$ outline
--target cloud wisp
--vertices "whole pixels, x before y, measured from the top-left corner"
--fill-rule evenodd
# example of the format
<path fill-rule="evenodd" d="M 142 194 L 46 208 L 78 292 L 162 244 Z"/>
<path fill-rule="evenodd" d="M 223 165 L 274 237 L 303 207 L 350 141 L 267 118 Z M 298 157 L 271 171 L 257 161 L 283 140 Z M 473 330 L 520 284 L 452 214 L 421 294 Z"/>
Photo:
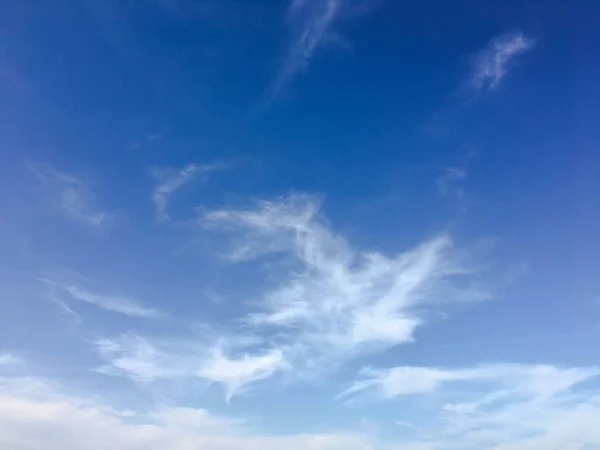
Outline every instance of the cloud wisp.
<path fill-rule="evenodd" d="M 582 449 L 600 442 L 600 435 L 592 425 L 593 421 L 588 414 L 597 414 L 600 410 L 600 393 L 597 387 L 580 388 L 584 384 L 600 377 L 600 367 L 559 367 L 547 365 L 489 364 L 473 367 L 450 369 L 405 366 L 386 369 L 363 368 L 361 372 L 363 378 L 343 393 L 342 397 L 371 394 L 388 399 L 410 396 L 426 396 L 439 407 L 434 428 L 426 430 L 428 438 L 418 441 L 425 449 L 478 448 L 488 448 L 497 450 L 520 449 L 538 450 L 567 448 Z"/>
<path fill-rule="evenodd" d="M 193 180 L 196 176 L 218 170 L 223 169 L 225 165 L 219 164 L 211 164 L 205 165 L 190 164 L 178 170 L 166 169 L 152 169 L 152 175 L 159 181 L 153 192 L 152 199 L 155 205 L 156 214 L 158 221 L 168 221 L 170 217 L 167 210 L 169 199 L 175 192 Z"/>
<path fill-rule="evenodd" d="M 265 350 L 257 349 L 255 345 L 257 340 L 251 337 L 237 336 L 229 338 L 222 336 L 206 336 L 196 339 L 192 338 L 164 340 L 146 338 L 133 333 L 129 333 L 113 339 L 103 339 L 96 342 L 96 348 L 101 357 L 108 362 L 97 371 L 110 375 L 125 376 L 142 383 L 149 383 L 160 380 L 178 382 L 185 380 L 195 380 L 205 382 L 207 386 L 213 383 L 217 383 L 223 386 L 228 403 L 234 395 L 248 391 L 251 385 L 289 368 L 282 352 L 276 349 Z"/>
<path fill-rule="evenodd" d="M 415 329 L 426 322 L 427 310 L 439 308 L 445 304 L 459 301 L 487 298 L 488 294 L 471 283 L 471 273 L 466 263 L 455 257 L 449 237 L 444 235 L 434 237 L 413 249 L 392 257 L 375 252 L 360 252 L 353 249 L 344 238 L 334 233 L 320 216 L 318 198 L 300 194 L 270 202 L 262 201 L 252 210 L 219 210 L 208 212 L 202 220 L 205 225 L 216 227 L 235 233 L 234 244 L 227 256 L 234 261 L 265 259 L 273 268 L 279 260 L 281 269 L 272 275 L 279 281 L 254 302 L 256 309 L 241 319 L 267 340 L 271 339 L 297 373 L 316 373 L 349 358 L 365 353 L 412 341 Z"/>
<path fill-rule="evenodd" d="M 60 302 L 71 314 L 75 314 L 78 317 L 68 306 L 67 301 L 71 300 L 83 302 L 111 312 L 122 314 L 126 316 L 140 318 L 161 318 L 166 315 L 157 309 L 146 307 L 140 302 L 136 300 L 120 296 L 100 294 L 91 292 L 74 285 L 62 284 L 55 281 L 43 278 L 39 280 L 47 286 L 50 290 L 54 301 Z"/>
<path fill-rule="evenodd" d="M 516 57 L 532 49 L 535 44 L 534 40 L 517 31 L 503 34 L 492 39 L 487 46 L 474 57 L 472 63 L 471 73 L 466 83 L 469 90 L 476 93 L 481 93 L 487 91 L 493 90 L 498 87 L 501 81 L 508 72 L 509 68 L 513 63 Z"/>
<path fill-rule="evenodd" d="M 66 215 L 72 219 L 86 224 L 95 228 L 102 228 L 108 225 L 113 219 L 112 215 L 104 211 L 98 210 L 95 206 L 95 197 L 90 187 L 90 183 L 82 179 L 67 173 L 58 171 L 50 167 L 36 164 L 29 164 L 28 167 L 36 177 L 54 191 L 58 198 L 60 208 L 64 211 Z"/>
<path fill-rule="evenodd" d="M 305 194 L 296 194 L 270 201 L 260 201 L 255 207 L 245 210 L 225 209 L 206 211 L 199 221 L 204 228 L 232 236 L 232 244 L 225 256 L 232 264 L 252 261 L 270 268 L 268 279 L 276 281 L 266 283 L 256 298 L 251 298 L 230 321 L 228 330 L 207 332 L 199 339 L 192 337 L 167 342 L 150 338 L 126 336 L 103 341 L 98 348 L 107 365 L 101 370 L 143 381 L 158 379 L 199 379 L 223 386 L 227 400 L 259 383 L 278 375 L 289 381 L 319 378 L 355 357 L 414 341 L 414 330 L 427 323 L 430 313 L 456 302 L 486 299 L 489 294 L 474 283 L 474 275 L 465 259 L 459 257 L 447 235 L 436 236 L 413 249 L 389 257 L 377 252 L 364 252 L 353 249 L 343 237 L 335 233 L 321 216 L 319 199 Z"/>
<path fill-rule="evenodd" d="M 339 41 L 332 29 L 334 25 L 339 19 L 345 17 L 352 18 L 369 13 L 381 0 L 367 0 L 357 5 L 353 5 L 346 0 L 292 0 L 287 12 L 287 20 L 292 36 L 287 52 L 270 88 L 267 103 L 272 102 L 299 73 L 307 69 L 316 52 L 326 44 Z"/>

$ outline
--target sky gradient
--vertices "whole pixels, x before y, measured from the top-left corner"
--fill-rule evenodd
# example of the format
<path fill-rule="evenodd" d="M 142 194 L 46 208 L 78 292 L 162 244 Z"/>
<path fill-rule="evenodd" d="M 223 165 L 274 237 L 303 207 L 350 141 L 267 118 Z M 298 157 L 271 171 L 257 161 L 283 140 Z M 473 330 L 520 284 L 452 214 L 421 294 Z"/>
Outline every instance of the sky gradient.
<path fill-rule="evenodd" d="M 600 450 L 600 157 L 600 5 L 593 1 L 291 0 L 83 0 L 40 2 L 0 0 L 0 221 L 0 448 L 10 450 L 232 450 L 236 449 L 345 450 Z"/>

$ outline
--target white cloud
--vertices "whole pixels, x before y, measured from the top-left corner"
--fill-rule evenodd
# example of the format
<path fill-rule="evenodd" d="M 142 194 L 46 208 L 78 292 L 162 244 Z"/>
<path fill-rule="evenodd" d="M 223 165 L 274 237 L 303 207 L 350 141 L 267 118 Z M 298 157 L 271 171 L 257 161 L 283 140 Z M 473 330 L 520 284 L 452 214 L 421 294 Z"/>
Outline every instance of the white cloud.
<path fill-rule="evenodd" d="M 293 36 L 288 51 L 271 87 L 269 102 L 272 101 L 299 72 L 306 70 L 316 51 L 327 42 L 341 41 L 332 31 L 333 24 L 346 12 L 348 17 L 355 17 L 371 11 L 381 1 L 377 0 L 366 0 L 357 5 L 347 0 L 292 0 L 288 9 L 287 17 Z"/>
<path fill-rule="evenodd" d="M 258 341 L 249 337 L 228 339 L 222 338 L 215 342 L 212 338 L 208 339 L 150 340 L 129 332 L 116 339 L 106 339 L 95 342 L 97 349 L 102 357 L 107 360 L 108 364 L 99 368 L 100 372 L 112 375 L 124 375 L 141 382 L 149 382 L 162 379 L 176 381 L 184 379 L 194 379 L 218 383 L 224 387 L 227 401 L 237 394 L 246 390 L 252 384 L 265 379 L 280 371 L 286 370 L 288 366 L 281 351 L 276 349 L 252 352 L 247 351 L 249 346 L 254 346 Z"/>
<path fill-rule="evenodd" d="M 456 259 L 448 236 L 438 236 L 409 251 L 391 257 L 375 252 L 360 252 L 352 249 L 342 237 L 333 233 L 319 214 L 318 199 L 305 195 L 294 195 L 272 202 L 261 201 L 256 209 L 242 211 L 220 210 L 207 213 L 204 217 L 204 224 L 238 233 L 238 240 L 227 256 L 235 261 L 266 257 L 270 267 L 280 267 L 272 277 L 279 281 L 256 301 L 257 309 L 244 320 L 263 335 L 277 337 L 275 345 L 294 367 L 294 373 L 313 373 L 358 354 L 412 341 L 414 329 L 425 322 L 424 309 L 439 307 L 443 304 L 467 299 L 486 298 L 486 293 L 476 289 L 470 284 L 468 267 Z M 273 259 L 282 258 L 281 264 L 275 264 Z"/>
<path fill-rule="evenodd" d="M 565 369 L 539 370 L 539 366 L 513 366 L 504 367 L 505 374 L 496 378 L 490 392 L 512 390 L 525 393 L 508 401 L 506 396 L 499 396 L 486 402 L 477 401 L 472 404 L 443 404 L 446 394 L 455 398 L 455 389 L 439 392 L 426 404 L 430 406 L 442 402 L 437 419 L 424 422 L 397 422 L 405 430 L 388 441 L 382 440 L 370 426 L 371 433 L 354 431 L 306 432 L 297 434 L 261 433 L 252 416 L 245 415 L 244 419 L 213 414 L 205 409 L 163 404 L 154 405 L 144 402 L 144 408 L 116 407 L 106 402 L 110 396 L 86 393 L 73 386 L 65 387 L 54 381 L 35 378 L 0 378 L 0 447 L 10 449 L 47 450 L 98 450 L 106 448 L 118 448 L 124 450 L 197 450 L 274 450 L 284 448 L 292 450 L 478 450 L 482 448 L 494 450 L 590 450 L 600 443 L 598 420 L 600 416 L 600 397 L 597 391 L 574 391 L 575 382 L 587 380 L 596 373 L 596 369 Z M 561 378 L 560 388 L 553 388 L 551 397 L 522 385 L 522 378 L 541 381 L 547 376 Z M 465 372 L 480 372 L 487 383 L 489 367 L 454 370 L 464 373 L 453 378 L 465 378 Z M 480 388 L 462 394 L 479 399 L 482 395 Z M 443 391 L 447 382 L 443 382 L 435 389 Z M 477 382 L 474 377 L 467 383 Z"/>
<path fill-rule="evenodd" d="M 357 382 L 342 395 L 347 395 L 366 390 L 375 390 L 387 398 L 412 394 L 433 393 L 444 384 L 466 382 L 487 382 L 503 386 L 507 389 L 506 393 L 516 393 L 532 395 L 538 398 L 547 398 L 571 387 L 577 383 L 600 374 L 600 368 L 570 368 L 562 369 L 546 365 L 539 365 L 533 366 L 509 364 L 494 364 L 462 369 L 445 369 L 407 366 L 388 369 L 379 369 L 365 368 L 360 371 L 364 379 Z"/>
<path fill-rule="evenodd" d="M 469 88 L 477 92 L 493 89 L 497 87 L 502 79 L 506 74 L 515 57 L 531 49 L 534 45 L 534 40 L 525 36 L 520 32 L 510 32 L 494 38 L 489 43 L 487 47 L 477 54 L 473 61 L 472 72 L 467 82 Z"/>
<path fill-rule="evenodd" d="M 38 179 L 44 183 L 57 195 L 60 208 L 72 219 L 86 224 L 96 228 L 101 228 L 109 224 L 113 219 L 112 215 L 106 212 L 98 210 L 94 205 L 94 195 L 89 187 L 90 183 L 84 180 L 67 173 L 58 171 L 50 167 L 37 164 L 29 164 L 28 167 L 34 173 Z"/>
<path fill-rule="evenodd" d="M 212 415 L 204 409 L 173 407 L 163 407 L 142 411 L 116 409 L 99 401 L 90 395 L 75 395 L 72 388 L 68 390 L 46 380 L 27 378 L 23 379 L 0 379 L 0 447 L 8 449 L 47 450 L 97 450 L 109 448 L 118 448 L 122 450 L 197 450 L 278 450 L 282 448 L 294 450 L 370 450 L 377 448 L 392 448 L 379 445 L 362 434 L 351 432 L 279 435 L 275 434 L 261 434 L 246 424 L 246 420 Z"/>
<path fill-rule="evenodd" d="M 130 317 L 151 318 L 160 318 L 165 315 L 161 311 L 144 306 L 140 301 L 118 296 L 100 294 L 90 292 L 77 286 L 58 283 L 48 279 L 40 279 L 51 291 L 54 300 L 67 312 L 78 316 L 70 309 L 65 300 L 65 296 L 60 295 L 61 291 L 67 293 L 69 299 L 80 301 L 96 306 L 105 310 L 122 314 Z"/>
<path fill-rule="evenodd" d="M 277 349 L 271 350 L 262 354 L 252 355 L 245 354 L 238 358 L 233 358 L 226 356 L 221 348 L 214 348 L 211 352 L 211 358 L 204 362 L 198 373 L 199 376 L 207 380 L 218 382 L 224 385 L 226 390 L 226 399 L 229 401 L 240 389 L 249 384 L 268 378 L 278 371 L 285 370 L 289 367 L 285 360 L 282 351 Z"/>
<path fill-rule="evenodd" d="M 104 373 L 114 375 L 125 375 L 139 381 L 145 382 L 163 378 L 177 379 L 194 376 L 201 362 L 201 353 L 193 348 L 193 344 L 188 345 L 184 342 L 151 342 L 147 339 L 130 332 L 115 339 L 103 339 L 96 342 L 97 349 L 101 356 L 109 362 L 107 366 L 102 366 L 99 370 Z"/>
<path fill-rule="evenodd" d="M 562 368 L 545 365 L 491 364 L 467 368 L 449 369 L 418 367 L 399 367 L 388 369 L 362 369 L 363 379 L 356 382 L 344 395 L 355 395 L 362 391 L 376 393 L 386 398 L 392 398 L 410 395 L 428 396 L 430 404 L 438 404 L 440 408 L 429 412 L 433 424 L 431 428 L 421 429 L 427 437 L 420 441 L 424 448 L 447 449 L 472 449 L 487 448 L 497 450 L 587 449 L 600 443 L 600 432 L 594 422 L 600 411 L 600 398 L 598 388 L 581 389 L 582 384 L 600 376 L 600 367 L 578 367 Z"/>
<path fill-rule="evenodd" d="M 220 164 L 202 165 L 194 164 L 190 164 L 179 170 L 165 169 L 154 169 L 151 174 L 160 182 L 155 188 L 151 198 L 155 204 L 157 218 L 162 221 L 168 220 L 169 216 L 167 210 L 169 198 L 173 193 L 192 180 L 196 176 L 202 173 L 206 173 L 223 168 L 224 166 Z"/>

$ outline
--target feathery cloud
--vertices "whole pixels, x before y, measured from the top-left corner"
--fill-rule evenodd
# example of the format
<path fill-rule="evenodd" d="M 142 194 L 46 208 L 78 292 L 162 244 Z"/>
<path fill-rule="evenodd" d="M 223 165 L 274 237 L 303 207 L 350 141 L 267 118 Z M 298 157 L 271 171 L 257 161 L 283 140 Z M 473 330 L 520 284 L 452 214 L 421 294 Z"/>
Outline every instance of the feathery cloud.
<path fill-rule="evenodd" d="M 467 81 L 467 86 L 475 92 L 481 92 L 495 89 L 506 74 L 510 66 L 515 58 L 531 49 L 535 44 L 534 40 L 525 36 L 520 32 L 511 32 L 493 38 L 486 47 L 473 58 L 472 67 L 472 71 Z"/>
<path fill-rule="evenodd" d="M 173 193 L 191 181 L 198 175 L 202 173 L 207 173 L 224 168 L 223 164 L 214 164 L 206 165 L 190 164 L 179 170 L 165 169 L 153 169 L 152 174 L 159 182 L 152 195 L 152 199 L 155 205 L 156 213 L 158 220 L 165 221 L 170 219 L 167 210 L 169 198 Z"/>
<path fill-rule="evenodd" d="M 600 391 L 595 387 L 581 388 L 582 384 L 600 376 L 600 367 L 567 367 L 563 368 L 547 365 L 491 364 L 466 368 L 446 369 L 408 366 L 385 369 L 364 368 L 360 373 L 364 376 L 341 396 L 356 395 L 363 391 L 372 392 L 389 399 L 401 396 L 412 395 L 428 396 L 440 413 L 432 415 L 435 426 L 426 429 L 426 439 L 416 441 L 425 448 L 445 449 L 464 448 L 468 449 L 487 448 L 496 450 L 523 449 L 533 450 L 570 448 L 582 450 L 600 442 L 600 436 L 588 414 L 600 413 Z"/>
<path fill-rule="evenodd" d="M 487 298 L 487 293 L 471 284 L 469 268 L 454 256 L 450 239 L 444 235 L 436 237 L 407 252 L 391 257 L 379 253 L 355 251 L 341 236 L 335 234 L 319 215 L 319 203 L 316 198 L 299 194 L 271 202 L 263 201 L 253 210 L 218 210 L 205 213 L 203 224 L 237 233 L 237 240 L 227 257 L 235 262 L 266 257 L 271 267 L 275 266 L 273 258 L 282 258 L 279 272 L 273 275 L 280 280 L 254 302 L 257 309 L 242 319 L 264 337 L 277 336 L 275 347 L 282 351 L 286 361 L 292 365 L 296 374 L 306 372 L 314 373 L 357 355 L 412 341 L 414 329 L 426 322 L 424 311 L 428 308 L 436 308 L 447 302 Z"/>
<path fill-rule="evenodd" d="M 36 164 L 29 164 L 28 167 L 37 178 L 44 183 L 55 192 L 58 198 L 60 208 L 72 219 L 86 224 L 96 228 L 101 228 L 110 223 L 113 217 L 106 212 L 97 210 L 94 205 L 94 195 L 89 187 L 89 183 L 68 173 L 58 171 L 48 166 Z"/>
<path fill-rule="evenodd" d="M 65 295 L 61 295 L 62 292 L 68 294 L 68 299 L 80 301 L 90 304 L 108 311 L 119 313 L 130 317 L 149 318 L 160 318 L 164 316 L 163 312 L 145 306 L 139 301 L 119 296 L 99 294 L 90 292 L 74 285 L 62 284 L 52 280 L 43 278 L 39 280 L 47 286 L 50 290 L 54 300 L 62 304 L 63 308 L 66 308 L 66 312 L 77 315 L 70 309 L 66 303 Z"/>
<path fill-rule="evenodd" d="M 248 352 L 247 347 L 258 342 L 254 339 L 241 337 L 228 339 L 221 337 L 215 342 L 214 338 L 166 340 L 149 339 L 130 333 L 115 339 L 106 339 L 96 342 L 96 347 L 99 353 L 109 363 L 99 368 L 100 372 L 111 375 L 124 375 L 143 383 L 159 380 L 173 380 L 192 379 L 203 380 L 209 383 L 219 383 L 224 387 L 227 402 L 235 395 L 248 389 L 250 385 L 267 378 L 279 371 L 287 370 L 288 366 L 281 351 L 275 349 L 271 350 Z"/>
<path fill-rule="evenodd" d="M 342 17 L 356 17 L 371 11 L 381 0 L 366 0 L 357 5 L 345 0 L 292 0 L 288 9 L 287 17 L 292 33 L 292 37 L 287 54 L 271 86 L 268 102 L 273 101 L 279 94 L 293 79 L 300 72 L 307 69 L 316 51 L 326 43 L 336 42 L 336 36 L 332 31 L 333 25 Z"/>
<path fill-rule="evenodd" d="M 433 393 L 445 384 L 467 382 L 485 382 L 502 386 L 506 395 L 516 393 L 530 395 L 536 398 L 549 398 L 562 391 L 569 389 L 575 384 L 600 375 L 600 368 L 571 368 L 563 369 L 546 365 L 536 365 L 494 364 L 462 369 L 444 369 L 406 366 L 387 369 L 374 369 L 369 367 L 361 369 L 361 374 L 365 379 L 356 382 L 353 386 L 341 395 L 345 396 L 366 390 L 374 390 L 387 398 L 405 395 Z"/>

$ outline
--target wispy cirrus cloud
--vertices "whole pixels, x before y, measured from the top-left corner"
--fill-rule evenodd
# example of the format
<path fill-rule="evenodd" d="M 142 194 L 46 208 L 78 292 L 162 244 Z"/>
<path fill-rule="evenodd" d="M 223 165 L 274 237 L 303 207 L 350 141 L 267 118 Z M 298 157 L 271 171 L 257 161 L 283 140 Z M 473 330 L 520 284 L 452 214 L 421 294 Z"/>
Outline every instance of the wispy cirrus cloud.
<path fill-rule="evenodd" d="M 223 164 L 216 163 L 204 165 L 194 164 L 189 164 L 182 168 L 177 170 L 172 169 L 156 168 L 152 170 L 152 175 L 159 181 L 153 192 L 152 199 L 155 205 L 156 215 L 159 221 L 165 221 L 170 219 L 167 209 L 170 196 L 185 185 L 192 181 L 195 177 L 201 174 L 207 174 L 214 171 L 223 169 L 227 166 Z"/>
<path fill-rule="evenodd" d="M 355 357 L 413 341 L 414 330 L 427 323 L 429 313 L 455 302 L 485 299 L 490 295 L 475 284 L 468 261 L 457 256 L 447 235 L 437 236 L 408 251 L 389 257 L 376 252 L 364 252 L 353 249 L 343 237 L 333 232 L 321 215 L 319 198 L 304 194 L 297 194 L 270 201 L 261 201 L 253 208 L 246 210 L 222 209 L 205 212 L 199 222 L 206 228 L 232 234 L 233 244 L 226 256 L 232 262 L 253 261 L 263 263 L 273 271 L 268 277 L 278 281 L 263 286 L 262 293 L 245 304 L 242 313 L 231 318 L 229 331 L 212 331 L 199 338 L 190 337 L 168 341 L 128 335 L 102 341 L 97 348 L 107 363 L 101 371 L 142 381 L 158 379 L 199 379 L 223 386 L 227 400 L 256 384 L 278 375 L 292 380 L 319 377 Z"/>
<path fill-rule="evenodd" d="M 78 301 L 86 303 L 108 311 L 125 315 L 130 317 L 147 318 L 159 318 L 164 317 L 164 313 L 156 309 L 144 306 L 140 301 L 133 299 L 121 296 L 94 293 L 75 285 L 65 284 L 41 277 L 40 281 L 49 288 L 53 301 L 58 302 L 65 311 L 79 319 L 79 317 L 68 305 L 68 301 Z"/>
<path fill-rule="evenodd" d="M 279 257 L 281 263 L 273 275 L 278 281 L 253 303 L 256 309 L 242 319 L 262 336 L 276 336 L 274 345 L 281 350 L 296 374 L 318 372 L 355 356 L 399 344 L 412 342 L 415 329 L 427 322 L 427 310 L 442 307 L 442 303 L 488 298 L 488 293 L 471 282 L 472 273 L 465 261 L 460 261 L 453 252 L 451 240 L 445 235 L 435 237 L 410 250 L 391 257 L 375 252 L 361 252 L 353 249 L 343 237 L 334 233 L 320 215 L 318 198 L 299 194 L 272 201 L 261 201 L 254 210 L 219 210 L 208 212 L 203 218 L 203 224 L 234 233 L 234 244 L 227 256 L 234 261 L 266 259 L 272 268 Z"/>
<path fill-rule="evenodd" d="M 478 93 L 495 89 L 508 72 L 516 57 L 532 49 L 535 44 L 534 40 L 526 36 L 521 31 L 516 31 L 503 34 L 492 39 L 486 47 L 473 57 L 471 71 L 465 85 L 474 92 Z"/>
<path fill-rule="evenodd" d="M 35 164 L 28 164 L 29 168 L 35 176 L 49 188 L 56 195 L 60 207 L 65 214 L 72 219 L 86 224 L 95 228 L 102 228 L 109 224 L 113 219 L 112 215 L 104 211 L 99 210 L 95 205 L 95 196 L 92 191 L 89 182 L 83 179 L 67 173 L 59 171 L 47 165 Z"/>
<path fill-rule="evenodd" d="M 450 369 L 406 366 L 387 369 L 363 368 L 361 372 L 363 378 L 341 395 L 348 396 L 373 393 L 387 399 L 405 396 L 425 396 L 439 408 L 437 413 L 430 411 L 436 421 L 432 428 L 420 429 L 427 438 L 415 439 L 423 448 L 440 449 L 467 448 L 488 448 L 497 450 L 520 449 L 536 450 L 569 448 L 582 449 L 600 442 L 600 433 L 592 429 L 592 422 L 587 415 L 597 413 L 600 409 L 600 391 L 597 384 L 584 389 L 579 386 L 600 376 L 600 367 L 559 367 L 547 365 L 500 364 L 489 364 L 472 367 Z"/>
<path fill-rule="evenodd" d="M 292 35 L 288 50 L 270 88 L 267 102 L 272 102 L 299 73 L 307 69 L 316 51 L 323 47 L 328 43 L 333 43 L 340 40 L 332 30 L 336 22 L 342 18 L 355 18 L 373 10 L 382 1 L 378 0 L 366 0 L 359 3 L 342 0 L 292 0 L 287 12 L 287 21 Z"/>
<path fill-rule="evenodd" d="M 132 333 L 128 333 L 114 339 L 103 339 L 96 342 L 96 347 L 101 357 L 106 360 L 107 364 L 99 368 L 100 372 L 111 375 L 122 375 L 143 383 L 161 380 L 169 380 L 176 382 L 183 380 L 194 380 L 221 384 L 225 391 L 226 400 L 230 401 L 233 396 L 247 390 L 251 385 L 289 368 L 282 352 L 276 349 L 262 350 L 255 348 L 256 338 L 240 336 L 228 338 L 209 335 L 201 338 L 185 338 L 166 340 L 148 338 Z"/>

